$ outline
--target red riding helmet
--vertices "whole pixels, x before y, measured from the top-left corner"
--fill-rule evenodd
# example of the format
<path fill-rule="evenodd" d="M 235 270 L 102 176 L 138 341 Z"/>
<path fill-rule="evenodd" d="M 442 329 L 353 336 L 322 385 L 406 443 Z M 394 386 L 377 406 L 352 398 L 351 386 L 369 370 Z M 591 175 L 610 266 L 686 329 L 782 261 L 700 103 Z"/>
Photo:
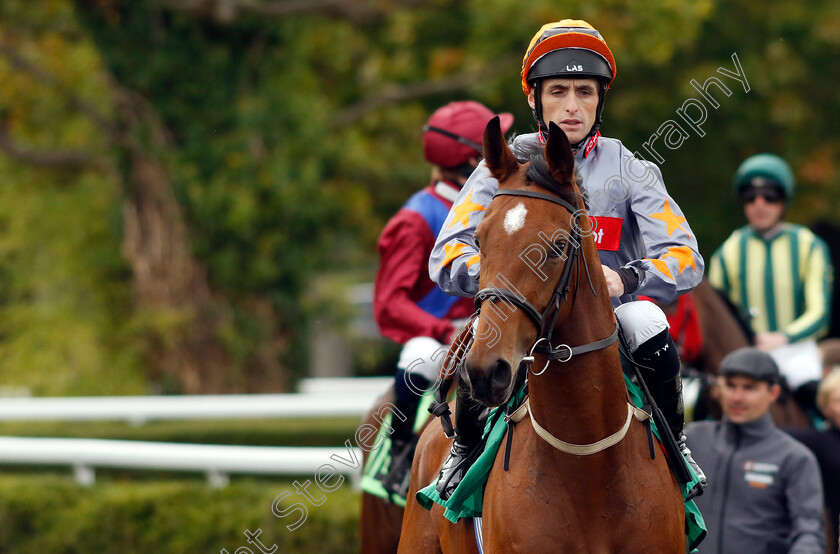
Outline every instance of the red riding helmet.
<path fill-rule="evenodd" d="M 450 103 L 436 110 L 423 128 L 423 140 L 424 156 L 429 163 L 445 168 L 456 168 L 467 162 L 472 157 L 480 156 L 482 152 L 483 133 L 487 123 L 497 115 L 499 115 L 502 133 L 506 133 L 513 124 L 514 116 L 509 113 L 496 114 L 480 103 L 473 101 L 461 101 Z"/>

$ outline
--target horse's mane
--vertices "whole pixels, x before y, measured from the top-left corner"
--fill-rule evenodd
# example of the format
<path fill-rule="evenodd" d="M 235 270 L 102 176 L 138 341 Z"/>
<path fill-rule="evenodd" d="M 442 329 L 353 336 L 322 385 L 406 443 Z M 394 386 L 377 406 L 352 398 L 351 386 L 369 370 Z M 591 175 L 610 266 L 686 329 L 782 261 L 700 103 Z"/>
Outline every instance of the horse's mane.
<path fill-rule="evenodd" d="M 522 145 L 522 155 L 530 162 L 525 174 L 528 180 L 556 194 L 573 206 L 577 206 L 577 201 L 573 189 L 564 186 L 556 181 L 550 173 L 546 159 L 543 146 L 538 143 L 531 143 Z"/>

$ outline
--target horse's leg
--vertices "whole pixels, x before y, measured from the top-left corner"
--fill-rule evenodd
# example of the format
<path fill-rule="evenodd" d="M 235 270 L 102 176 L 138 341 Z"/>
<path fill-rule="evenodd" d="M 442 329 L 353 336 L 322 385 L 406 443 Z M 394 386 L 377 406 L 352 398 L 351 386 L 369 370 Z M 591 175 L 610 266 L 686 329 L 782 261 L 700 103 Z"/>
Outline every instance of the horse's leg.
<path fill-rule="evenodd" d="M 401 526 L 404 510 L 399 506 L 391 504 L 380 498 L 363 492 L 360 526 L 361 534 L 361 554 L 396 554 L 399 543 Z"/>
<path fill-rule="evenodd" d="M 478 554 L 478 549 L 476 541 L 474 524 L 472 519 L 461 519 L 454 525 L 443 517 L 443 508 L 436 505 L 433 509 L 433 517 L 437 523 L 441 524 L 442 542 L 445 546 L 444 551 L 448 553 L 461 554 Z"/>

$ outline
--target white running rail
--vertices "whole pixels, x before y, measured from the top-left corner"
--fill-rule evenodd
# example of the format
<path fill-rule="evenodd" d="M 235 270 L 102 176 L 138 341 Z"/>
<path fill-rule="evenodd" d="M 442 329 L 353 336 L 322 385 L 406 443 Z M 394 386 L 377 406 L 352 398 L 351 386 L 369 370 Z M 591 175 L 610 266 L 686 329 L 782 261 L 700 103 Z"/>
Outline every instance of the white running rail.
<path fill-rule="evenodd" d="M 360 479 L 362 454 L 359 448 L 350 446 L 355 437 L 349 435 L 346 445 L 331 447 L 277 447 L 167 443 L 102 439 L 0 437 L 0 465 L 72 466 L 78 483 L 89 485 L 95 481 L 95 468 L 112 468 L 204 472 L 212 486 L 226 486 L 231 474 L 313 475 L 326 464 L 333 467 L 335 473 L 349 476 L 356 488 Z M 301 381 L 299 394 L 203 395 L 166 396 L 0 398 L 0 421 L 126 421 L 137 425 L 156 420 L 192 420 L 335 417 L 348 416 L 361 417 L 374 407 L 375 400 L 393 383 L 393 378 L 350 378 L 346 379 L 309 379 Z"/>
<path fill-rule="evenodd" d="M 360 449 L 345 446 L 331 447 L 273 447 L 190 444 L 114 440 L 0 437 L 0 464 L 16 464 L 73 467 L 76 480 L 83 485 L 91 485 L 95 480 L 95 467 L 134 469 L 205 472 L 211 486 L 226 486 L 231 474 L 312 475 L 326 464 L 332 466 L 334 473 L 348 475 L 356 486 L 360 477 L 362 454 Z"/>
<path fill-rule="evenodd" d="M 362 416 L 372 408 L 375 401 L 393 382 L 393 378 L 381 379 L 349 379 L 311 380 L 302 384 L 302 393 L 288 394 L 202 395 L 91 397 L 62 397 L 8 398 L 0 399 L 0 421 L 126 421 L 136 425 L 155 420 L 244 419 L 281 418 L 304 418 Z"/>

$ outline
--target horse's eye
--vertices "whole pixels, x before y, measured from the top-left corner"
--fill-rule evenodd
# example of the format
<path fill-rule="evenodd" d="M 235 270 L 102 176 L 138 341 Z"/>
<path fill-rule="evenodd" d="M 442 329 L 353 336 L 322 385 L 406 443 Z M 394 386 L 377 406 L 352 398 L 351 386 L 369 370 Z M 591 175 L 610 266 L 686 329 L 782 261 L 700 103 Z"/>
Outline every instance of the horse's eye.
<path fill-rule="evenodd" d="M 480 242 L 478 237 L 476 236 L 474 236 L 474 241 L 476 248 L 476 249 L 480 250 Z"/>
<path fill-rule="evenodd" d="M 555 259 L 559 258 L 564 254 L 566 247 L 567 242 L 560 240 L 553 244 L 552 248 L 549 251 L 547 256 L 551 259 Z"/>

